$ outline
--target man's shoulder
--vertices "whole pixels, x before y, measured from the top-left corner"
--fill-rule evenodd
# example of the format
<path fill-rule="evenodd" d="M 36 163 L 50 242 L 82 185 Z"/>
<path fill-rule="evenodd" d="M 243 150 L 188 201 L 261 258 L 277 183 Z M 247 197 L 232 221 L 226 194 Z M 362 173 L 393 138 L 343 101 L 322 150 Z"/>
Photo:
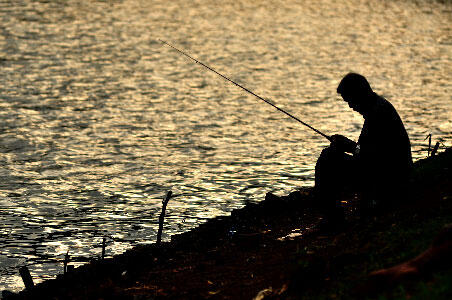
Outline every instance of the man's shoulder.
<path fill-rule="evenodd" d="M 389 113 L 396 112 L 396 111 L 393 105 L 386 99 L 382 96 L 379 95 L 375 93 L 374 95 L 375 99 L 374 101 L 374 105 L 373 109 L 375 113 Z"/>

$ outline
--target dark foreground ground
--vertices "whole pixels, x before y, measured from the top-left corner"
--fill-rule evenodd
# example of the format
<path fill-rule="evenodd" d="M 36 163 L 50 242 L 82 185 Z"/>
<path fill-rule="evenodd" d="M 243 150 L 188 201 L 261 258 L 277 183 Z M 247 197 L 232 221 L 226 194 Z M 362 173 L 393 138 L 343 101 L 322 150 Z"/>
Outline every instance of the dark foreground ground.
<path fill-rule="evenodd" d="M 154 245 L 138 247 L 114 258 L 90 263 L 54 280 L 44 282 L 31 289 L 9 297 L 15 299 L 200 299 L 306 299 L 363 298 L 387 299 L 452 299 L 452 275 L 451 256 L 427 271 L 407 277 L 376 281 L 368 274 L 377 270 L 390 267 L 411 259 L 426 250 L 443 227 L 452 222 L 452 148 L 434 157 L 417 162 L 412 186 L 405 196 L 405 204 L 375 216 L 363 218 L 356 212 L 354 199 L 343 199 L 348 212 L 346 225 L 326 234 L 316 227 L 321 217 L 316 211 L 308 208 L 313 201 L 310 189 L 303 190 L 298 200 L 268 199 L 258 204 L 251 204 L 240 210 L 234 211 L 230 217 L 215 218 L 190 232 L 173 237 L 171 242 L 162 244 L 159 248 Z"/>

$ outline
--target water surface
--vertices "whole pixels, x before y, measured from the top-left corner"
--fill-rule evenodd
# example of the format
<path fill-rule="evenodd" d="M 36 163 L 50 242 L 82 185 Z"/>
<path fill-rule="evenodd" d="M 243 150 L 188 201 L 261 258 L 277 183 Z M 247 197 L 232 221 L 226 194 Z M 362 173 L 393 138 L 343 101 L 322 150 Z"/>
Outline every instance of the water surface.
<path fill-rule="evenodd" d="M 426 156 L 424 137 L 431 133 L 435 142 L 442 137 L 444 146 L 451 144 L 452 7 L 431 1 L 291 1 L 191 1 L 68 1 L 4 1 L 0 3 L 0 211 L 0 288 L 17 290 L 23 287 L 17 274 L 20 266 L 28 265 L 37 283 L 62 272 L 61 262 L 67 250 L 78 265 L 100 255 L 101 237 L 108 236 L 107 256 L 120 253 L 136 244 L 154 242 L 162 198 L 170 188 L 178 196 L 170 201 L 164 237 L 187 230 L 211 217 L 227 214 L 247 201 L 260 201 L 268 191 L 283 194 L 302 186 L 312 186 L 314 164 L 326 140 L 158 42 L 158 38 L 165 39 L 297 116 L 327 134 L 342 133 L 354 139 L 358 137 L 363 120 L 338 98 L 335 91 L 342 76 L 351 71 L 364 74 L 377 92 L 392 102 L 402 117 L 412 141 L 415 159 Z"/>

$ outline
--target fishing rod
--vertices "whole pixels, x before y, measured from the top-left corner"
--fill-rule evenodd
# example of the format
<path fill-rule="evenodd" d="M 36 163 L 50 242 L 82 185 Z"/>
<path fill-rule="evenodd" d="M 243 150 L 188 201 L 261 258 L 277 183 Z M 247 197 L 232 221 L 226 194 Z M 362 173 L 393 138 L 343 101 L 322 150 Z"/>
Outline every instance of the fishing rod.
<path fill-rule="evenodd" d="M 315 128 L 296 117 L 290 113 L 280 108 L 274 104 L 258 95 L 236 82 L 232 80 L 203 63 L 196 59 L 191 56 L 185 52 L 173 46 L 167 42 L 163 40 L 159 39 L 160 42 L 167 45 L 182 54 L 204 67 L 218 75 L 237 86 L 245 91 L 249 93 L 268 104 L 292 118 L 324 137 L 330 141 L 331 141 L 331 137 L 327 135 Z"/>

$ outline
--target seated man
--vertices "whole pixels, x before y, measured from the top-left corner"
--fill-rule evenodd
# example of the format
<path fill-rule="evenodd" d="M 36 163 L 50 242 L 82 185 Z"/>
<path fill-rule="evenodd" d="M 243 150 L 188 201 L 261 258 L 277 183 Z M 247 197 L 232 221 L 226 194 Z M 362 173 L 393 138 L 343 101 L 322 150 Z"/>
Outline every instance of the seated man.
<path fill-rule="evenodd" d="M 376 206 L 386 206 L 397 197 L 398 190 L 407 182 L 412 163 L 411 151 L 409 137 L 399 116 L 394 108 L 387 100 L 373 92 L 367 80 L 361 75 L 354 73 L 349 73 L 342 80 L 338 86 L 337 91 L 353 110 L 361 114 L 365 121 L 358 142 L 356 143 L 341 135 L 332 135 L 330 146 L 323 150 L 317 162 L 315 170 L 315 193 L 319 206 L 327 214 L 327 219 L 333 222 L 343 219 L 343 212 L 337 202 L 339 195 L 348 189 L 361 195 L 361 205 L 364 212 Z"/>

